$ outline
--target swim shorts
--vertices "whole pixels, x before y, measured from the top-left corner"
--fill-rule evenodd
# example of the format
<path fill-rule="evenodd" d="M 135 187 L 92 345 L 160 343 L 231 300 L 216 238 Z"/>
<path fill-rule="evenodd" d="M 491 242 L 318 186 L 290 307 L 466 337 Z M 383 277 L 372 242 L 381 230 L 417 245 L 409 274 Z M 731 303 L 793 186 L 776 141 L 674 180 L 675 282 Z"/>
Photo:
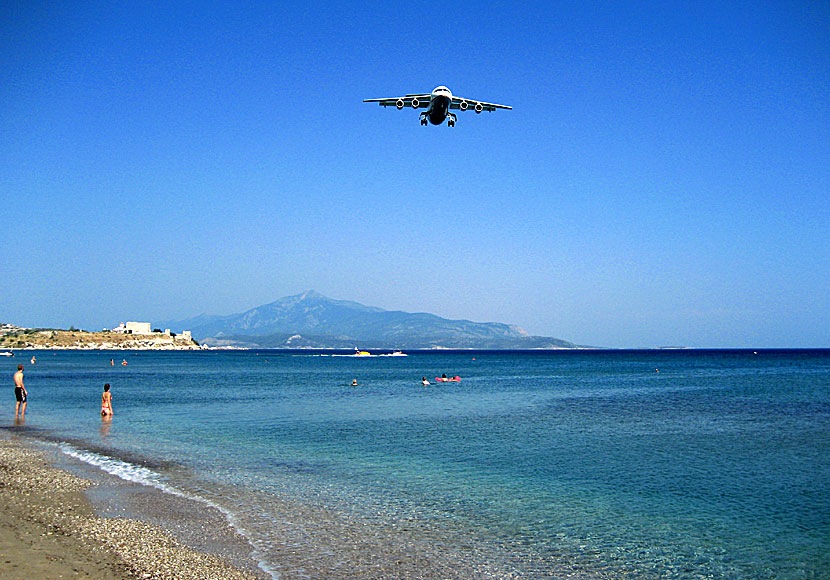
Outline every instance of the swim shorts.
<path fill-rule="evenodd" d="M 21 403 L 25 403 L 27 399 L 26 394 L 21 387 L 15 387 L 15 396 L 17 401 Z"/>

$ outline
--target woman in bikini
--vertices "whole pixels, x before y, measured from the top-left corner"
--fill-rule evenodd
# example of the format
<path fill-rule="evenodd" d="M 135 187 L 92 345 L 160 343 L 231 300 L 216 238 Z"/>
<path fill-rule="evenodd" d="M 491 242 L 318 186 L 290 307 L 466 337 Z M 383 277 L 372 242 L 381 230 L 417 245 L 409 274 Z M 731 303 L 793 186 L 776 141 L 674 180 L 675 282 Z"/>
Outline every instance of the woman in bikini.
<path fill-rule="evenodd" d="M 112 402 L 112 394 L 109 392 L 110 388 L 109 382 L 104 385 L 104 391 L 102 394 L 102 400 L 101 415 L 104 417 L 113 415 Z"/>

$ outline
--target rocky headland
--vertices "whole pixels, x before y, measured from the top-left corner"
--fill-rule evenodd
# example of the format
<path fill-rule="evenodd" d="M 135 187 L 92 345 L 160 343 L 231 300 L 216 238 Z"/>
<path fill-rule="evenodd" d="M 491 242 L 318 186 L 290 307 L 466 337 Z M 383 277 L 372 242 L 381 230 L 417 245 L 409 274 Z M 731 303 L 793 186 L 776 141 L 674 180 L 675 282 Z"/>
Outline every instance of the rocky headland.
<path fill-rule="evenodd" d="M 80 330 L 44 329 L 23 328 L 5 323 L 0 329 L 0 352 L 21 349 L 78 349 L 101 350 L 198 350 L 202 348 L 196 341 L 183 336 L 163 333 L 141 334 L 128 334 L 108 331 L 94 332 Z"/>

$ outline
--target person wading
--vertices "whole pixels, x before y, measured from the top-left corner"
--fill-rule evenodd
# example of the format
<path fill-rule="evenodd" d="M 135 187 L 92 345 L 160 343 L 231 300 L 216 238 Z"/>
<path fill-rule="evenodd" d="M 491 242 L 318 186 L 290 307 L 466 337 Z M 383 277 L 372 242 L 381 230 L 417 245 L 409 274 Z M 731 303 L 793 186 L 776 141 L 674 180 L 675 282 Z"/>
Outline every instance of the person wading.
<path fill-rule="evenodd" d="M 102 394 L 102 402 L 101 413 L 102 417 L 112 417 L 113 413 L 112 404 L 112 395 L 110 392 L 110 384 L 106 383 L 103 388 L 105 390 Z"/>
<path fill-rule="evenodd" d="M 24 366 L 19 363 L 17 372 L 14 374 L 14 378 L 16 403 L 16 412 L 15 417 L 25 418 L 25 412 L 27 404 L 27 392 L 24 383 L 23 372 Z"/>

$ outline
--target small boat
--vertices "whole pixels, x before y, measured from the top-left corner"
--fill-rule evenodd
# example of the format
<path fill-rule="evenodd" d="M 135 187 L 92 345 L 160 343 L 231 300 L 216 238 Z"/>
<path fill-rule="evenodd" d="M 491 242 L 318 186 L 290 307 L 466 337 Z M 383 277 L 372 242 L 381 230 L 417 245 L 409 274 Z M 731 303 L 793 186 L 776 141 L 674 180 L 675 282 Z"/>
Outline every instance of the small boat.
<path fill-rule="evenodd" d="M 406 354 L 399 350 L 396 350 L 391 353 L 385 354 L 380 356 L 400 357 L 404 357 L 409 356 Z"/>
<path fill-rule="evenodd" d="M 4 352 L 0 352 L 0 356 L 5 356 L 10 357 L 14 356 L 14 353 L 9 351 L 2 351 Z"/>
<path fill-rule="evenodd" d="M 341 354 L 321 355 L 324 356 L 340 357 L 363 358 L 371 358 L 379 355 L 374 355 L 367 351 L 358 350 L 356 347 L 353 354 Z"/>

